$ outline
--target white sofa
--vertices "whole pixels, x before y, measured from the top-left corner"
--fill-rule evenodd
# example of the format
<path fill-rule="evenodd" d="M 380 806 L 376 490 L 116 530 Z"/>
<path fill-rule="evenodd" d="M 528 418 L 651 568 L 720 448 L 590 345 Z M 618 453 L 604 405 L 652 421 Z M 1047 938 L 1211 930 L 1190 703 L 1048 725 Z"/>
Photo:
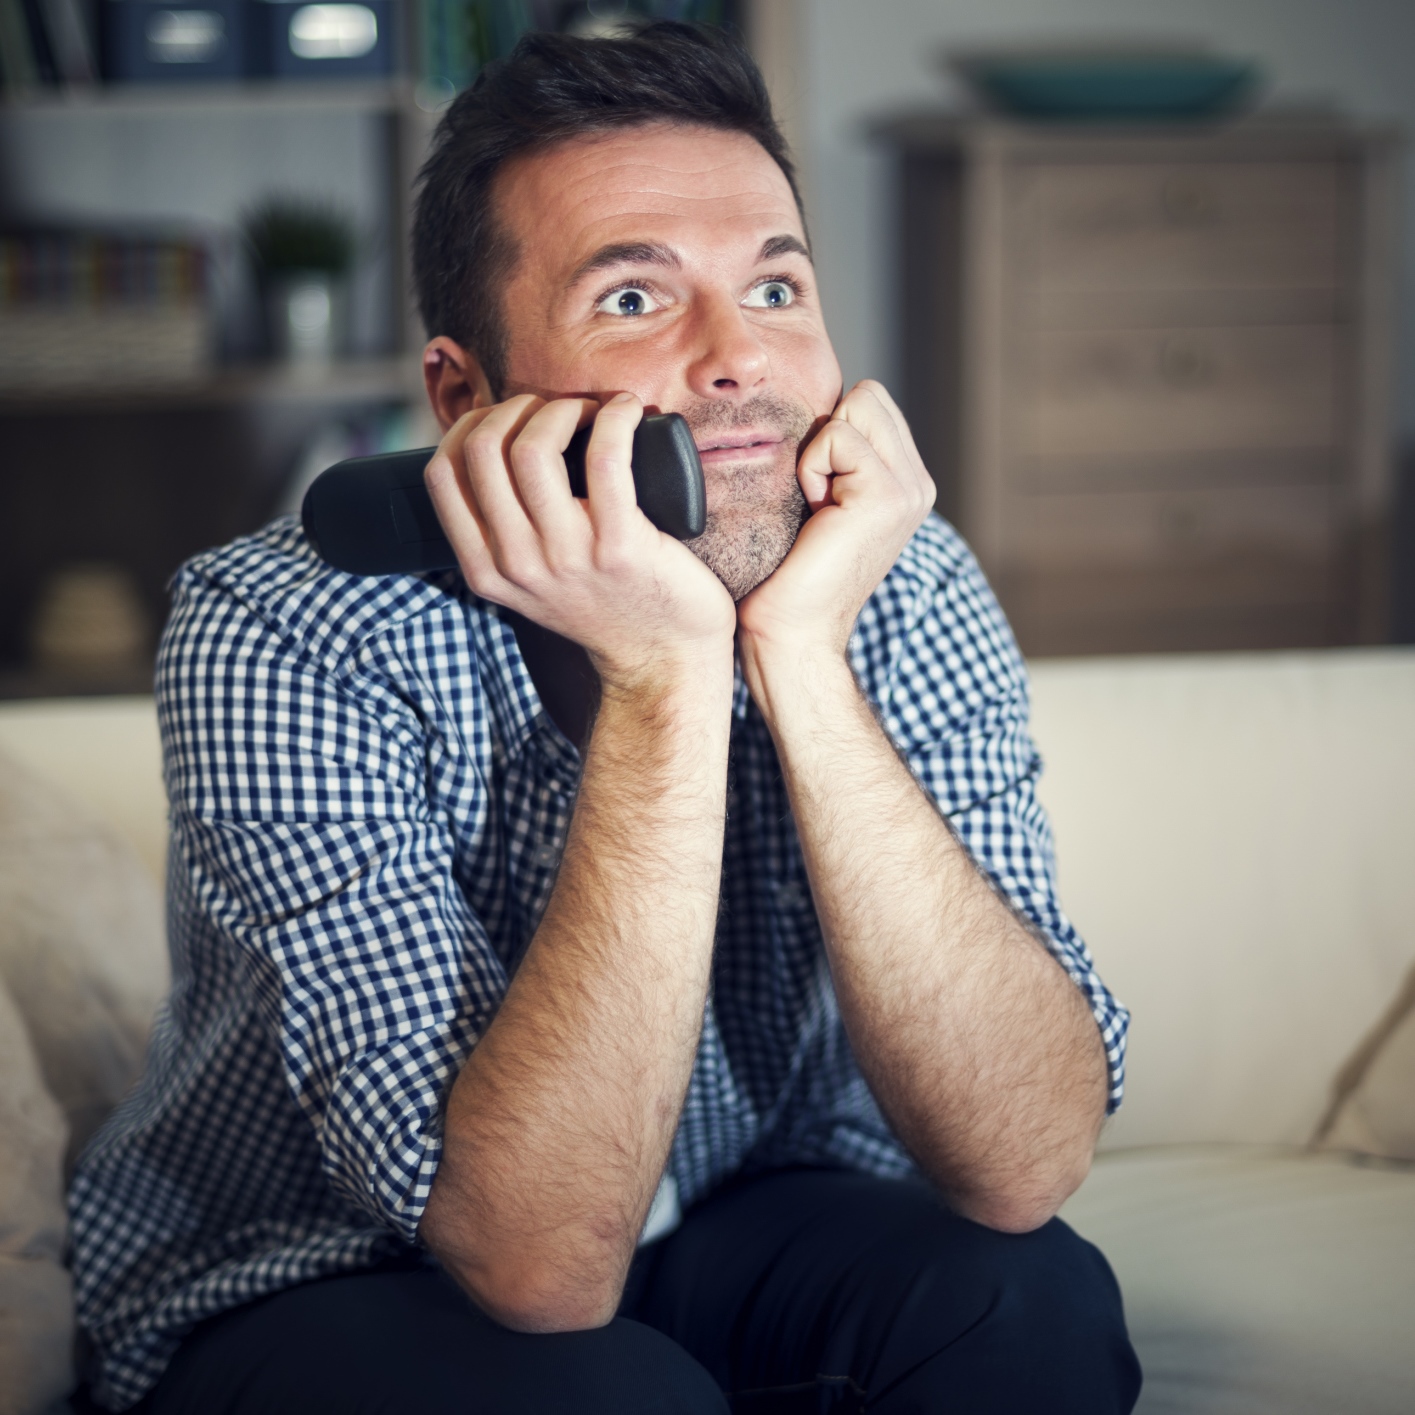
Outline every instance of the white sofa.
<path fill-rule="evenodd" d="M 1147 1381 L 1140 1411 L 1259 1415 L 1406 1415 L 1415 1408 L 1415 1167 L 1305 1150 L 1341 1066 L 1394 998 L 1415 954 L 1415 650 L 1052 661 L 1034 666 L 1035 732 L 1048 765 L 1041 792 L 1056 824 L 1063 901 L 1094 949 L 1103 975 L 1134 1012 L 1127 1104 L 1104 1135 L 1101 1159 L 1064 1216 L 1105 1250 L 1119 1274 Z M 152 704 L 144 700 L 0 705 L 0 747 L 125 836 L 157 879 L 164 846 L 164 811 Z"/>
<path fill-rule="evenodd" d="M 1415 956 L 1415 649 L 1042 662 L 1034 670 L 1034 731 L 1048 766 L 1040 792 L 1055 821 L 1062 900 L 1095 951 L 1103 977 L 1133 1011 L 1127 1101 L 1103 1137 L 1101 1160 L 1063 1215 L 1106 1251 L 1119 1275 L 1147 1383 L 1139 1408 L 1146 1415 L 1406 1415 L 1415 1410 L 1415 1167 L 1358 1163 L 1340 1155 L 1304 1153 L 1340 1068 L 1395 998 Z M 1415 1064 L 1407 1081 L 1415 1116 Z"/>

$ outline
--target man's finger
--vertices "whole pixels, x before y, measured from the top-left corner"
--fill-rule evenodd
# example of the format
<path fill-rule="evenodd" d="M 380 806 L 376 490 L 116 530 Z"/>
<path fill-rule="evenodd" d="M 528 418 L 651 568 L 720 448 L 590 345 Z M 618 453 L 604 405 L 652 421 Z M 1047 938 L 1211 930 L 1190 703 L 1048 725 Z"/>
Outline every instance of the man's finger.
<path fill-rule="evenodd" d="M 511 444 L 509 457 L 513 480 L 535 530 L 544 539 L 572 534 L 578 517 L 566 470 L 563 452 L 577 429 L 592 418 L 600 405 L 590 398 L 558 399 L 541 406 L 526 422 Z"/>
<path fill-rule="evenodd" d="M 482 597 L 515 607 L 513 589 L 499 572 L 487 538 L 487 528 L 479 510 L 466 494 L 445 441 L 425 469 L 425 482 L 439 520 L 457 556 L 459 566 L 469 586 Z M 453 454 L 460 460 L 464 437 L 458 436 L 452 445 Z"/>
<path fill-rule="evenodd" d="M 901 433 L 907 432 L 908 424 L 896 402 L 885 386 L 877 380 L 866 379 L 860 381 L 855 387 L 863 392 L 867 392 L 888 411 Z"/>
<path fill-rule="evenodd" d="M 466 437 L 485 419 L 492 409 L 487 407 L 475 409 L 463 415 L 448 429 L 424 472 L 424 480 L 440 523 L 455 547 L 457 534 L 461 533 L 472 517 L 458 469 L 461 464 Z"/>
<path fill-rule="evenodd" d="M 798 464 L 798 479 L 807 501 L 813 511 L 832 502 L 841 504 L 863 488 L 858 478 L 863 474 L 867 480 L 890 475 L 876 449 L 861 429 L 840 418 L 831 419 L 804 450 Z"/>
<path fill-rule="evenodd" d="M 643 418 L 643 405 L 634 394 L 620 393 L 606 402 L 596 417 L 586 453 L 586 477 L 589 513 L 597 535 L 602 536 L 625 530 L 638 509 L 631 468 L 634 432 Z"/>
<path fill-rule="evenodd" d="M 859 382 L 843 397 L 835 415 L 862 429 L 879 452 L 886 466 L 922 495 L 934 498 L 934 483 L 914 442 L 914 435 L 899 407 L 882 383 L 868 377 Z"/>
<path fill-rule="evenodd" d="M 490 550 L 502 572 L 507 573 L 512 563 L 524 557 L 539 539 L 509 467 L 510 447 L 534 414 L 545 404 L 542 399 L 528 395 L 520 395 L 491 409 L 487 416 L 464 439 L 461 457 L 452 461 L 467 500 L 476 510 Z"/>
<path fill-rule="evenodd" d="M 887 465 L 902 467 L 910 461 L 910 448 L 906 443 L 891 402 L 880 385 L 865 380 L 851 389 L 836 408 L 834 416 L 860 429 L 876 448 Z"/>

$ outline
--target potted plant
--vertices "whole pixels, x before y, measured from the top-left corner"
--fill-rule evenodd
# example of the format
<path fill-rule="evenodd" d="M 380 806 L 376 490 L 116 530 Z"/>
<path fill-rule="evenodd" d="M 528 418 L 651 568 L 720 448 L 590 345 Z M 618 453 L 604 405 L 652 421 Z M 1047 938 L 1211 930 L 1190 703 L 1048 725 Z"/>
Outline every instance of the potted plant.
<path fill-rule="evenodd" d="M 301 364 L 327 364 L 348 352 L 349 278 L 358 245 L 349 215 L 333 204 L 290 197 L 271 197 L 245 218 L 244 228 L 261 291 L 270 351 L 278 358 Z"/>

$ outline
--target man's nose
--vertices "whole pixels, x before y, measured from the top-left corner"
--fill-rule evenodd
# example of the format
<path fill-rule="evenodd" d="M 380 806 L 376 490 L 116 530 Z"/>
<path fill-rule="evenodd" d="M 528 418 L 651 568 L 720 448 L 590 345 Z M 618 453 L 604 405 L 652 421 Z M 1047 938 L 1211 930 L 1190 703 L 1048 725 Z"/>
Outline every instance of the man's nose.
<path fill-rule="evenodd" d="M 768 352 L 736 301 L 722 298 L 702 309 L 695 331 L 697 348 L 688 371 L 688 382 L 693 392 L 701 397 L 711 398 L 754 391 L 766 378 L 769 368 Z"/>

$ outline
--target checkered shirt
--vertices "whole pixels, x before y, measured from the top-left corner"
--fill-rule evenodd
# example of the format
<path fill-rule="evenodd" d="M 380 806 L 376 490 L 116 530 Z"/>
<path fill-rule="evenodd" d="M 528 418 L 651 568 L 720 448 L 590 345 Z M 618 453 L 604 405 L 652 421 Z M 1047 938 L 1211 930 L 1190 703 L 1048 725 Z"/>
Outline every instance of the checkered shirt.
<path fill-rule="evenodd" d="M 366 1267 L 413 1244 L 440 1157 L 443 1098 L 492 1017 L 549 898 L 576 798 L 579 755 L 544 713 L 509 626 L 453 574 L 358 579 L 318 561 L 291 517 L 183 567 L 159 660 L 158 697 L 171 816 L 168 914 L 174 985 L 156 1024 L 144 1079 L 81 1158 L 71 1200 L 78 1312 L 97 1352 L 96 1395 L 121 1410 L 154 1384 L 184 1334 L 204 1318 L 296 1283 Z M 892 1177 L 912 1168 L 862 1080 L 841 1023 L 786 793 L 767 729 L 738 678 L 733 710 L 720 921 L 702 1036 L 666 1173 L 687 1206 L 732 1174 L 795 1164 L 843 1166 Z M 1049 825 L 1034 793 L 1041 763 L 1029 737 L 1026 675 L 1007 625 L 966 545 L 936 516 L 919 531 L 861 614 L 851 645 L 852 664 L 884 727 L 974 857 L 1029 920 L 1092 1006 L 1110 1063 L 1112 1108 L 1120 1100 L 1127 1015 L 1097 977 L 1085 946 L 1057 904 Z"/>

